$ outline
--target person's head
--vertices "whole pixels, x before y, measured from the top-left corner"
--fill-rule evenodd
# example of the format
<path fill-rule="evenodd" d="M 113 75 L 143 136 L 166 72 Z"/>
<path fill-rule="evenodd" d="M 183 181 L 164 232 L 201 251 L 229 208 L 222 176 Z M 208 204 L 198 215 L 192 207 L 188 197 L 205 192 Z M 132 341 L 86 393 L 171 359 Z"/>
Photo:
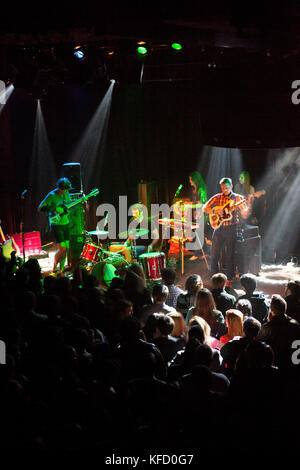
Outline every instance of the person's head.
<path fill-rule="evenodd" d="M 186 342 L 189 343 L 194 340 L 197 340 L 198 343 L 204 344 L 205 342 L 205 334 L 203 329 L 200 325 L 199 323 L 195 322 L 193 323 L 192 323 L 188 326 L 186 338 Z"/>
<path fill-rule="evenodd" d="M 129 270 L 134 273 L 141 278 L 142 281 L 145 287 L 146 283 L 145 274 L 143 269 L 142 266 L 137 263 L 133 263 L 129 266 Z"/>
<path fill-rule="evenodd" d="M 199 289 L 203 287 L 203 283 L 201 277 L 197 274 L 193 274 L 189 276 L 188 276 L 185 283 L 185 288 L 187 292 L 191 295 L 196 295 Z"/>
<path fill-rule="evenodd" d="M 212 294 L 211 291 L 206 288 L 200 288 L 197 294 L 195 309 L 195 314 L 201 316 L 208 322 L 212 314 L 213 310 L 217 309 L 216 308 L 215 302 Z"/>
<path fill-rule="evenodd" d="M 232 191 L 232 182 L 231 178 L 227 177 L 225 177 L 221 179 L 219 183 L 221 187 L 222 192 L 226 197 L 226 195 L 230 195 Z"/>
<path fill-rule="evenodd" d="M 248 171 L 243 171 L 240 173 L 239 180 L 240 184 L 245 185 L 243 184 L 247 185 L 250 185 L 250 175 Z"/>
<path fill-rule="evenodd" d="M 285 300 L 284 300 L 282 296 L 278 294 L 274 294 L 273 296 L 272 294 L 270 305 L 270 317 L 286 314 L 287 304 Z"/>
<path fill-rule="evenodd" d="M 239 299 L 236 304 L 235 307 L 235 308 L 243 313 L 244 317 L 251 317 L 252 315 L 252 307 L 251 302 L 247 299 Z"/>
<path fill-rule="evenodd" d="M 158 284 L 154 285 L 152 292 L 153 299 L 155 303 L 161 303 L 165 302 L 168 296 L 169 292 L 169 290 L 167 286 L 163 284 Z"/>
<path fill-rule="evenodd" d="M 252 340 L 238 358 L 236 366 L 237 369 L 243 368 L 246 369 L 253 369 L 268 368 L 272 366 L 274 362 L 274 353 L 271 347 L 266 343 L 255 340 Z"/>
<path fill-rule="evenodd" d="M 249 339 L 252 340 L 256 338 L 261 328 L 261 324 L 258 320 L 253 317 L 249 317 L 244 320 L 243 326 L 244 336 Z"/>
<path fill-rule="evenodd" d="M 167 313 L 167 316 L 169 316 L 173 319 L 174 323 L 174 328 L 172 334 L 172 336 L 177 337 L 181 337 L 184 335 L 186 327 L 186 324 L 183 316 L 180 312 L 174 311 L 175 312 L 171 312 Z"/>
<path fill-rule="evenodd" d="M 202 344 L 197 347 L 197 348 L 194 354 L 194 357 L 195 365 L 201 365 L 205 366 L 209 368 L 211 364 L 213 357 L 213 351 L 211 347 L 206 344 Z"/>
<path fill-rule="evenodd" d="M 164 284 L 166 284 L 168 286 L 174 285 L 176 277 L 176 272 L 173 268 L 167 267 L 168 268 L 164 268 L 161 270 L 161 274 Z"/>
<path fill-rule="evenodd" d="M 204 335 L 204 342 L 209 341 L 209 339 L 211 335 L 211 329 L 209 325 L 205 320 L 204 318 L 197 315 L 195 315 L 190 319 L 187 330 L 187 339 L 188 341 L 189 333 L 190 329 L 195 325 L 200 326 L 200 327 L 203 331 Z"/>
<path fill-rule="evenodd" d="M 169 316 L 166 315 L 162 313 L 159 313 L 156 319 L 156 323 L 157 333 L 161 336 L 166 336 L 171 335 L 174 329 L 175 324 L 173 319 Z"/>
<path fill-rule="evenodd" d="M 144 215 L 144 207 L 142 203 L 137 203 L 132 206 L 131 207 L 131 212 L 132 216 L 134 219 L 138 219 L 140 217 L 142 218 Z"/>
<path fill-rule="evenodd" d="M 124 319 L 123 319 L 120 326 L 121 342 L 124 343 L 129 343 L 134 342 L 141 338 L 141 325 L 139 321 L 134 317 L 128 317 Z"/>
<path fill-rule="evenodd" d="M 214 289 L 224 289 L 226 285 L 227 281 L 227 276 L 223 273 L 217 273 L 213 275 L 211 279 L 212 281 L 212 285 Z"/>
<path fill-rule="evenodd" d="M 257 284 L 255 275 L 254 275 L 250 273 L 246 273 L 248 274 L 244 274 L 240 277 L 240 281 L 242 286 L 246 292 L 248 294 L 252 294 L 256 288 L 256 286 Z"/>
<path fill-rule="evenodd" d="M 26 291 L 22 294 L 21 298 L 21 302 L 24 310 L 30 312 L 28 311 L 32 311 L 35 309 L 37 302 L 37 298 L 34 292 L 30 291 Z"/>
<path fill-rule="evenodd" d="M 300 280 L 292 280 L 288 282 L 286 288 L 286 292 L 285 294 L 286 296 L 291 295 L 295 296 L 296 298 L 300 298 Z"/>
<path fill-rule="evenodd" d="M 125 319 L 123 318 L 131 317 L 133 313 L 133 303 L 130 301 L 126 299 L 121 299 L 116 305 L 115 309 L 120 319 Z"/>
<path fill-rule="evenodd" d="M 70 180 L 64 177 L 63 177 L 59 179 L 56 184 L 58 189 L 60 190 L 60 192 L 64 193 L 70 190 L 72 186 Z"/>
<path fill-rule="evenodd" d="M 198 171 L 194 171 L 189 174 L 189 179 L 190 185 L 195 186 L 198 190 L 200 187 L 205 188 L 205 184 L 203 179 L 201 175 Z"/>
<path fill-rule="evenodd" d="M 244 336 L 243 325 L 243 314 L 238 310 L 234 309 L 230 309 L 226 311 L 226 315 L 225 319 L 228 331 L 228 335 L 232 340 L 235 336 L 239 336 L 243 337 Z"/>

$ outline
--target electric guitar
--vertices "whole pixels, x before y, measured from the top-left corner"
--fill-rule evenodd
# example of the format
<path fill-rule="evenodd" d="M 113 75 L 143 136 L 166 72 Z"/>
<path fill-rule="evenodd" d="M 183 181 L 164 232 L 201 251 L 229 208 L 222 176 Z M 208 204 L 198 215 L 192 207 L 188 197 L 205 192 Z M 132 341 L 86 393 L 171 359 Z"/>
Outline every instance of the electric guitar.
<path fill-rule="evenodd" d="M 233 199 L 229 201 L 223 206 L 215 206 L 214 209 L 222 209 L 224 213 L 220 214 L 210 213 L 209 216 L 209 221 L 212 228 L 215 229 L 219 228 L 225 221 L 231 220 L 233 216 L 232 213 L 238 206 L 244 203 L 248 203 L 249 206 L 249 202 L 247 199 L 243 199 L 238 202 L 234 203 Z M 263 190 L 250 195 L 250 207 L 251 205 L 251 201 L 255 200 L 254 199 L 266 194 L 265 190 Z"/>
<path fill-rule="evenodd" d="M 0 243 L 2 254 L 4 258 L 9 260 L 11 257 L 11 253 L 14 251 L 19 255 L 20 250 L 13 237 L 9 237 L 7 240 L 5 237 L 1 226 L 0 224 L 0 233 L 2 240 Z M 1 225 L 1 220 L 0 219 L 0 223 Z"/>
<path fill-rule="evenodd" d="M 57 213 L 56 210 L 50 214 L 55 214 L 53 215 L 49 215 L 49 220 L 50 224 L 54 223 L 58 223 L 61 220 L 62 216 L 68 213 L 69 209 L 81 203 L 85 202 L 91 197 L 93 197 L 99 194 L 99 189 L 95 188 L 87 195 L 67 204 L 63 201 L 56 206 L 64 209 L 64 213 Z"/>

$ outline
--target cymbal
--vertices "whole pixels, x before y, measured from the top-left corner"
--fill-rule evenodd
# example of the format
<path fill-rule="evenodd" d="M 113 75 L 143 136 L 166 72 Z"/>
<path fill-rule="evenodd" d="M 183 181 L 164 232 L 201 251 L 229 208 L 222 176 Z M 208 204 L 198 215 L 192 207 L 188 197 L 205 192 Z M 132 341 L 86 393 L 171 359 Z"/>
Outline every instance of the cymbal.
<path fill-rule="evenodd" d="M 132 230 L 122 232 L 118 234 L 118 238 L 140 237 L 149 233 L 149 230 L 145 229 L 130 229 Z"/>
<path fill-rule="evenodd" d="M 92 231 L 86 232 L 90 235 L 97 235 L 99 236 L 106 235 L 110 232 L 106 231 L 96 230 L 94 231 Z"/>

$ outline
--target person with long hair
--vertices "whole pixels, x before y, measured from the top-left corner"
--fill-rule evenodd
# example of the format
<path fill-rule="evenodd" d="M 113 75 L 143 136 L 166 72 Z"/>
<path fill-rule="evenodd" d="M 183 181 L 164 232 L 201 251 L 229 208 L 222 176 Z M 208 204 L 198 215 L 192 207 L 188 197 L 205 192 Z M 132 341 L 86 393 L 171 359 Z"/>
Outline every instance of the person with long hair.
<path fill-rule="evenodd" d="M 187 325 L 193 316 L 197 315 L 203 318 L 207 322 L 211 329 L 211 336 L 218 338 L 225 332 L 225 322 L 224 317 L 220 311 L 216 309 L 215 301 L 211 292 L 206 288 L 200 288 L 197 294 L 195 306 L 189 309 L 186 319 Z"/>
<path fill-rule="evenodd" d="M 191 186 L 192 190 L 192 197 L 191 199 L 195 202 L 199 202 L 206 203 L 207 201 L 207 188 L 203 178 L 199 172 L 198 171 L 194 171 L 190 173 L 189 178 L 189 182 Z"/>
<path fill-rule="evenodd" d="M 250 183 L 250 175 L 248 171 L 242 171 L 240 174 L 239 178 L 239 182 L 235 184 L 234 188 L 234 192 L 243 196 L 246 197 L 255 193 L 255 189 L 254 188 Z"/>
<path fill-rule="evenodd" d="M 233 339 L 235 337 L 243 337 L 244 335 L 243 324 L 243 313 L 236 309 L 229 309 L 228 311 L 227 309 L 225 320 L 227 328 L 227 333 L 220 338 L 220 347 L 225 344 L 229 341 Z"/>

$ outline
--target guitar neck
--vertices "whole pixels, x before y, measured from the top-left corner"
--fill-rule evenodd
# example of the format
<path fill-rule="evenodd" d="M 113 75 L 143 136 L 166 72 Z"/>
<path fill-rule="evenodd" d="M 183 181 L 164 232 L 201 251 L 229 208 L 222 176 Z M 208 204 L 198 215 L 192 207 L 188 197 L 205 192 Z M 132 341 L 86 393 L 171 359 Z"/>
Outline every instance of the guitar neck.
<path fill-rule="evenodd" d="M 6 241 L 2 228 L 0 224 L 0 234 L 2 238 L 4 244 L 5 240 Z"/>

